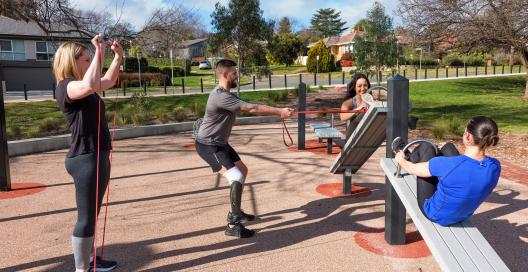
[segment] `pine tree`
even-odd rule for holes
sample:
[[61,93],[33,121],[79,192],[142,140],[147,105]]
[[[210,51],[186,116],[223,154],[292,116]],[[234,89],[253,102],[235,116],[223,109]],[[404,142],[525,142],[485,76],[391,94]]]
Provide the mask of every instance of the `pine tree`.
[[327,8],[325,9],[321,9],[317,10],[316,14],[314,14],[311,20],[311,28],[314,30],[320,31],[324,37],[327,37],[339,35],[344,31],[349,28],[343,27],[346,23],[345,21],[341,21],[340,12],[336,12],[336,10],[331,8]]

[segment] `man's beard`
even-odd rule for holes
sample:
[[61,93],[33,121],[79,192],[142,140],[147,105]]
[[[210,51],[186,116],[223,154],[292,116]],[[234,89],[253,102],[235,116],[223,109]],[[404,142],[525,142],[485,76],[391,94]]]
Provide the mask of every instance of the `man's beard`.
[[230,88],[236,88],[238,85],[237,81],[235,80],[234,80],[230,82]]

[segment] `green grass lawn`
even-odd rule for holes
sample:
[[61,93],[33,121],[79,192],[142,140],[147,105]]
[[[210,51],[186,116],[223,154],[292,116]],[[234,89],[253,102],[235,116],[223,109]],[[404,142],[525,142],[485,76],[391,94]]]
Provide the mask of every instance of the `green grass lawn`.
[[410,98],[414,105],[414,108],[410,114],[420,118],[419,125],[430,125],[440,118],[451,118],[455,117],[465,120],[477,115],[484,115],[492,117],[498,124],[501,131],[505,131],[521,133],[528,133],[528,102],[521,99],[524,94],[525,76],[515,76],[513,77],[486,78],[420,82],[410,82]]
[[[410,98],[414,105],[411,115],[419,117],[419,126],[430,126],[440,119],[456,118],[464,121],[476,115],[486,115],[494,118],[497,122],[501,131],[520,133],[528,133],[528,102],[521,99],[524,93],[525,76],[521,76],[507,77],[449,80],[410,83]],[[203,115],[208,93],[182,96],[148,97],[138,96],[134,98],[119,99],[115,106],[116,100],[112,98],[105,99],[107,111],[107,119],[111,122],[113,118],[114,107],[118,109],[118,127],[176,122],[195,119]],[[62,115],[54,101],[5,103],[8,140],[47,136],[67,133],[66,125]],[[288,105],[286,98],[295,99],[291,91],[277,91],[265,92],[241,92],[241,97],[246,100],[275,106]]]

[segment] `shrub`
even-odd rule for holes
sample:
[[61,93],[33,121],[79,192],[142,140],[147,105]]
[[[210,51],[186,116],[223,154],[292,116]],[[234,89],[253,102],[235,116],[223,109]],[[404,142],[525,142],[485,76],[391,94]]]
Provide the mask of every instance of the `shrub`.
[[60,119],[51,117],[46,117],[48,118],[43,119],[38,126],[38,132],[45,134],[49,132],[52,132],[60,129],[63,123],[64,122]]
[[[138,71],[138,59],[135,57],[129,57],[124,59],[124,71],[127,72],[132,72],[137,73]],[[141,72],[143,73],[147,70],[148,66],[148,63],[147,59],[142,57],[140,60]]]
[[[308,52],[307,67],[308,72],[316,72],[317,70],[322,73],[323,72],[332,72],[335,68],[335,61],[333,56],[331,53],[330,49],[327,48],[324,42],[321,40],[314,45],[313,45]],[[317,56],[319,56],[319,61],[317,61]]]
[[172,115],[175,121],[180,122],[184,121],[187,117],[185,111],[186,110],[182,107],[175,107],[172,112]]
[[205,109],[206,105],[204,102],[200,101],[195,101],[197,102],[194,102],[191,108],[192,111],[195,116],[199,118],[204,116],[205,112]]

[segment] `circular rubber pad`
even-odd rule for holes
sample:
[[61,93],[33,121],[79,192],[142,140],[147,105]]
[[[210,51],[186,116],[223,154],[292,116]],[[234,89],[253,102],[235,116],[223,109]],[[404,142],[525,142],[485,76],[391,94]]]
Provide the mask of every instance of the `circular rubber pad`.
[[8,199],[22,197],[28,195],[34,194],[42,191],[46,189],[46,185],[38,183],[15,183],[11,184],[11,190],[9,191],[0,191],[0,199]]
[[370,195],[372,193],[370,189],[366,187],[353,184],[352,187],[351,194],[343,194],[343,183],[326,183],[325,184],[321,184],[316,187],[316,191],[321,194],[330,197],[361,197]]
[[421,258],[431,256],[431,253],[418,231],[415,231],[406,233],[406,243],[403,245],[391,245],[386,242],[385,239],[384,229],[367,229],[367,230],[354,234],[355,241],[359,246],[366,250],[376,254],[388,257],[403,258]]

